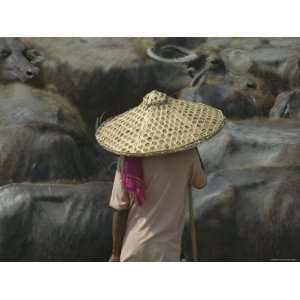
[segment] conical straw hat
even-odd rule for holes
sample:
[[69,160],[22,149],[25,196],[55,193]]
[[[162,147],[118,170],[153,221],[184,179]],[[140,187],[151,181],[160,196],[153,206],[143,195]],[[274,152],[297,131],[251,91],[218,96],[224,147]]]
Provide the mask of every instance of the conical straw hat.
[[109,151],[119,155],[132,156],[147,156],[171,153],[189,149],[194,147],[199,143],[211,137],[215,134],[224,126],[225,118],[221,111],[210,106],[200,103],[195,103],[183,100],[174,99],[158,91],[152,91],[144,97],[141,104],[111,119],[106,121],[97,129],[96,134],[97,140],[102,147]]

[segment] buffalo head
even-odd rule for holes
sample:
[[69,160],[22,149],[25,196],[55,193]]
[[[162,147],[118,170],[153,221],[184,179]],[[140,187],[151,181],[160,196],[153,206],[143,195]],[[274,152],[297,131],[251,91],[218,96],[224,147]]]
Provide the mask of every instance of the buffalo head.
[[20,81],[24,82],[32,79],[37,76],[40,70],[35,64],[41,56],[35,49],[31,49],[27,47],[20,39],[14,38],[0,38],[0,82],[5,82]]

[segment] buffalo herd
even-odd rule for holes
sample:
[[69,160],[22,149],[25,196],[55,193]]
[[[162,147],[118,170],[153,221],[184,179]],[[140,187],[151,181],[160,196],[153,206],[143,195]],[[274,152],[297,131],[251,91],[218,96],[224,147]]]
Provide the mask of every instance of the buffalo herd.
[[[199,248],[199,259],[204,261],[245,260],[269,260],[287,256],[300,259],[300,244],[296,241],[300,224],[297,217],[300,212],[299,202],[300,164],[298,156],[300,148],[300,93],[299,56],[296,47],[278,49],[262,42],[260,46],[250,50],[225,47],[207,47],[208,39],[153,38],[143,47],[134,39],[119,39],[41,38],[0,38],[0,261],[107,261],[111,250],[111,211],[108,205],[117,158],[100,147],[94,138],[95,130],[101,122],[138,104],[144,94],[156,88],[178,98],[209,104],[222,110],[227,119],[226,127],[210,141],[199,146],[208,174],[208,186],[193,193]],[[189,230],[187,225],[183,234],[183,255],[187,260],[191,259]]]

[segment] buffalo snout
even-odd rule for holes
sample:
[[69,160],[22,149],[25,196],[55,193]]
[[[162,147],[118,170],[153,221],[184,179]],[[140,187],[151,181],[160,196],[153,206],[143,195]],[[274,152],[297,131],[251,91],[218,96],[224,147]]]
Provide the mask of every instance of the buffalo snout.
[[27,79],[31,79],[38,75],[40,71],[38,67],[32,66],[31,66],[26,70],[25,75],[25,76]]

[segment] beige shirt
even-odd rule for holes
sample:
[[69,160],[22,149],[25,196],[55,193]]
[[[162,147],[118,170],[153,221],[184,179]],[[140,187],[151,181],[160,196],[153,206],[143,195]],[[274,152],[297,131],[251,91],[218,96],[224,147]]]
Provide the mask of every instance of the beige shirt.
[[143,158],[145,191],[145,198],[144,202],[141,206],[135,201],[130,199],[127,193],[123,191],[121,183],[120,172],[118,168],[116,172],[110,203],[111,207],[117,210],[130,209],[128,216],[127,227],[123,242],[120,261],[178,261],[180,257],[181,247],[181,239],[184,223],[185,206],[188,200],[191,185],[197,188],[203,187],[206,183],[206,177],[201,165],[196,149],[191,149],[186,151],[160,156],[147,157]]

